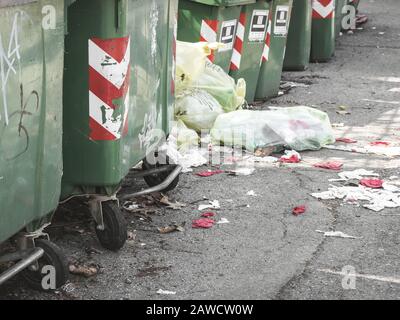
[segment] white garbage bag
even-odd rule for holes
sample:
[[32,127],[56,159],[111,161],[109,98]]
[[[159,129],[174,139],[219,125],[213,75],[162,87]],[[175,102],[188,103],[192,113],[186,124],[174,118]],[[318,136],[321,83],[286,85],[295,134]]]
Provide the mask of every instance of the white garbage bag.
[[186,90],[176,98],[175,111],[175,116],[177,120],[181,120],[188,128],[193,129],[200,133],[203,130],[210,130],[213,126],[216,118],[224,112],[218,101],[206,91],[197,89]]
[[175,137],[177,145],[178,150],[186,150],[199,145],[200,139],[199,135],[195,132],[197,131],[187,128],[187,127],[182,120],[179,120],[174,123],[174,125],[169,135]]
[[260,148],[272,146],[284,146],[297,151],[312,150],[318,150],[324,146],[335,142],[333,131],[327,114],[314,108],[301,106],[297,107],[280,108],[264,111],[240,110],[218,116],[211,132],[213,142],[222,143],[227,146],[242,146],[251,151]]

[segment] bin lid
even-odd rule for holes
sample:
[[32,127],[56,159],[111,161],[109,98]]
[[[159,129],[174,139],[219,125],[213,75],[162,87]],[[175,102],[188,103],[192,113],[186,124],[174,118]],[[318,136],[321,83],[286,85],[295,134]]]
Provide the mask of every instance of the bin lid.
[[257,1],[255,0],[191,0],[189,1],[200,3],[207,5],[214,6],[233,6],[240,5],[253,4]]
[[0,0],[0,8],[4,7],[8,7],[15,6],[37,2],[37,0]]

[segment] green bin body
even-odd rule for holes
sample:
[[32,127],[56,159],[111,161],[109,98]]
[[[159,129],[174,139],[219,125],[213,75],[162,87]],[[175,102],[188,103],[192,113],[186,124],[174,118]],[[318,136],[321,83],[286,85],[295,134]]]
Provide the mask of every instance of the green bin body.
[[64,168],[62,199],[71,195],[88,194],[112,195],[117,191],[122,180],[133,166],[137,164],[156,149],[163,138],[163,134],[168,135],[173,114],[174,92],[174,45],[169,43],[173,40],[177,14],[177,0],[105,0],[97,1],[77,0],[68,7],[68,26],[65,41],[64,113],[63,138]]
[[326,62],[330,60],[334,54],[335,48],[335,0],[313,0],[313,12],[312,31],[311,54],[311,62]]
[[278,95],[282,73],[284,59],[285,55],[288,31],[290,26],[290,22],[293,0],[273,0],[271,6],[271,28],[268,28],[266,44],[266,52],[263,54],[261,68],[257,85],[255,98],[259,100],[267,99]]
[[249,104],[254,101],[259,76],[260,72],[261,60],[265,45],[265,40],[267,32],[270,5],[270,1],[259,0],[254,4],[243,6],[238,25],[236,39],[233,51],[230,71],[230,75],[236,80],[243,78],[245,79],[247,85],[246,96],[246,100]]
[[307,69],[309,65],[311,48],[312,13],[312,0],[294,0],[293,6],[287,43],[284,65],[283,69],[287,71],[303,71]]
[[32,232],[40,228],[46,223],[50,222],[53,211],[57,208],[60,194],[62,171],[62,85],[64,42],[64,1],[50,0],[27,1],[15,0],[13,1],[0,1],[0,243],[22,231]]
[[336,0],[335,17],[335,37],[338,38],[342,29],[342,21],[344,17],[343,10],[344,6],[347,5],[347,0]]
[[209,60],[223,68],[227,72],[229,72],[233,49],[235,40],[237,25],[241,12],[242,5],[250,4],[256,2],[256,0],[179,0],[179,7],[178,30],[178,40],[188,42],[199,42],[203,41],[212,43],[217,42],[223,43],[224,46],[209,56]]
[[358,10],[359,4],[361,0],[349,0],[349,4],[355,7],[356,10]]

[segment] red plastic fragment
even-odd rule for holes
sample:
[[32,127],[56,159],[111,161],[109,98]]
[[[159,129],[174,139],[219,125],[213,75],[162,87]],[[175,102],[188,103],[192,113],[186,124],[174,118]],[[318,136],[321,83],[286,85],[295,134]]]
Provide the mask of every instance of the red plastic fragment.
[[202,217],[206,218],[210,218],[215,216],[216,214],[212,212],[205,212],[207,213],[203,213],[202,216]]
[[205,171],[197,173],[196,174],[197,176],[204,177],[210,177],[215,175],[224,173],[226,171],[220,170],[216,170],[214,171]]
[[373,141],[375,142],[370,142],[370,145],[373,146],[389,146],[390,144],[390,142],[384,141]]
[[215,223],[215,221],[211,219],[205,218],[201,219],[195,220],[192,221],[192,228],[199,229],[208,229],[213,227]]
[[327,161],[329,162],[325,162],[317,163],[313,165],[314,167],[319,168],[331,170],[337,170],[337,171],[342,169],[343,165],[343,163],[336,161]]
[[292,212],[294,214],[292,215],[298,216],[305,213],[306,211],[306,206],[304,205],[296,207],[295,207]]
[[378,189],[382,188],[383,186],[384,181],[379,179],[362,179],[361,181],[360,179],[360,184],[363,186],[371,188]]
[[343,138],[338,138],[337,137],[336,142],[348,143],[349,144],[356,143],[359,141],[355,140],[348,138],[341,137]]

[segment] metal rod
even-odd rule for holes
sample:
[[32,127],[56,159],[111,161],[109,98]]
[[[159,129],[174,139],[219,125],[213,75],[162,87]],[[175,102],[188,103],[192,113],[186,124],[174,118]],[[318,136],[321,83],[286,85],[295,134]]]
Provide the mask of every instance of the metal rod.
[[44,254],[44,250],[41,248],[34,248],[32,254],[17,263],[0,275],[0,285],[1,285],[6,281],[13,277],[28,267],[41,258]]
[[178,165],[161,184],[158,185],[147,189],[142,190],[142,191],[131,194],[129,194],[125,195],[120,198],[122,201],[127,201],[139,196],[141,196],[165,190],[176,178],[181,172],[182,171],[182,167]]
[[175,167],[176,169],[176,165],[166,165],[161,167],[147,170],[142,170],[138,172],[131,174],[131,176],[135,177],[135,178],[147,176],[164,172],[172,171]]
[[29,255],[30,253],[31,255],[32,250],[21,250],[19,251],[7,254],[4,255],[0,257],[0,263],[10,262],[11,261],[15,261],[23,259]]

